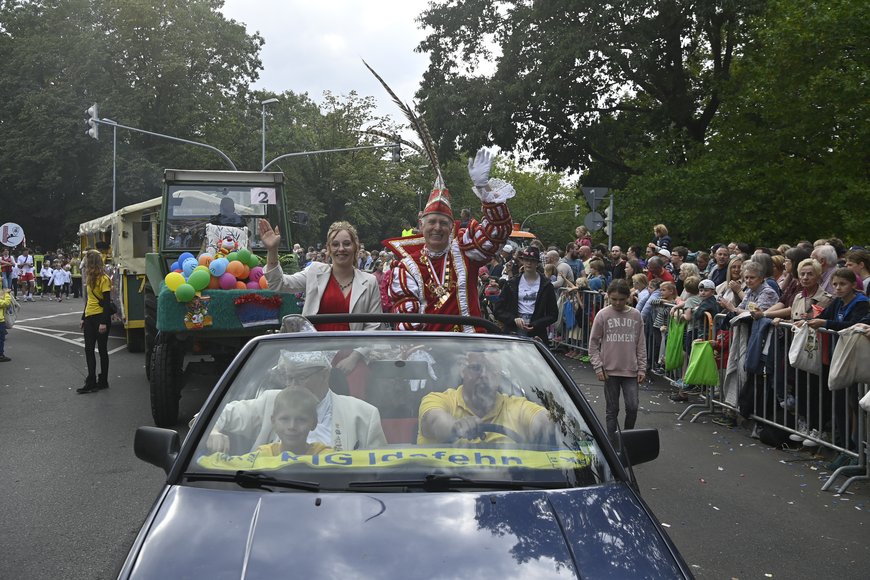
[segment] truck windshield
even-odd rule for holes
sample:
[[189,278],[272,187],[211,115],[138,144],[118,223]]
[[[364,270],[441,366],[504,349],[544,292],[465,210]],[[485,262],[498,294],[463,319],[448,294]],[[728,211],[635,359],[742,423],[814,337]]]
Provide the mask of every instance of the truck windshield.
[[[170,185],[169,189],[164,247],[181,249],[198,250],[204,245],[207,224],[247,228],[250,249],[262,247],[258,231],[258,219],[265,219],[272,224],[280,223],[281,193],[273,186],[234,184],[186,184],[182,185]],[[282,238],[282,245],[287,243]]]

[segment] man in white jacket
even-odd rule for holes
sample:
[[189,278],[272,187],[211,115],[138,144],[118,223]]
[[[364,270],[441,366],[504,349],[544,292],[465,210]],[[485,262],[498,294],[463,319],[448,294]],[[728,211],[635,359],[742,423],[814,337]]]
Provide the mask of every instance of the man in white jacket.
[[[270,370],[270,375],[282,378],[283,386],[295,385],[310,390],[319,400],[317,411],[318,425],[310,432],[307,441],[311,443],[318,441],[337,451],[376,448],[386,445],[386,440],[381,423],[378,409],[372,405],[354,397],[336,394],[329,389],[329,377],[332,370],[329,353],[321,352],[283,353],[278,364]],[[280,388],[263,391],[257,398],[230,402],[221,413],[208,438],[207,444],[209,451],[228,453],[230,449],[229,434],[238,435],[251,441],[250,451],[264,444],[276,441],[277,437],[270,420],[275,400]]]

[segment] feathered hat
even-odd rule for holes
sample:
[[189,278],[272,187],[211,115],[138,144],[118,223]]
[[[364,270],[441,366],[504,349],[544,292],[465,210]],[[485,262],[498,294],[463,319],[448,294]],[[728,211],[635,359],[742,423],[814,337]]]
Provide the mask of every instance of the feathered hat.
[[404,141],[403,142],[428,157],[430,164],[434,170],[436,175],[434,184],[426,205],[423,211],[423,215],[431,213],[440,213],[446,215],[452,220],[454,219],[450,194],[444,183],[435,147],[428,129],[423,119],[414,112],[412,108],[402,101],[380,76],[363,60],[364,64],[382,85],[409,121],[415,132],[421,140],[422,146],[416,146]]

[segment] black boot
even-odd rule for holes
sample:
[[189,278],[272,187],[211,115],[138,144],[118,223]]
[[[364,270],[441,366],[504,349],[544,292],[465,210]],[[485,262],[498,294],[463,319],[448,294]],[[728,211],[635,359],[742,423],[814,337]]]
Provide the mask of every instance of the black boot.
[[83,387],[76,389],[76,392],[80,394],[85,394],[94,392],[98,390],[97,384],[93,376],[88,376]]
[[100,374],[98,380],[96,384],[96,390],[101,390],[110,388],[109,387],[106,375],[102,374]]

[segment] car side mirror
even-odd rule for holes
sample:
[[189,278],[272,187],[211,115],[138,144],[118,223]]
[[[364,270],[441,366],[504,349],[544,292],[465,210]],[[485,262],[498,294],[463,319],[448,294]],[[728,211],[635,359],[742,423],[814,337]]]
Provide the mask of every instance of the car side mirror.
[[134,451],[137,458],[161,468],[168,474],[180,450],[179,434],[173,430],[147,426],[137,428],[134,439]]
[[660,449],[660,442],[658,430],[653,428],[647,428],[643,429],[634,429],[621,431],[622,448],[622,453],[628,460],[630,465],[634,466],[654,460],[658,457]]

